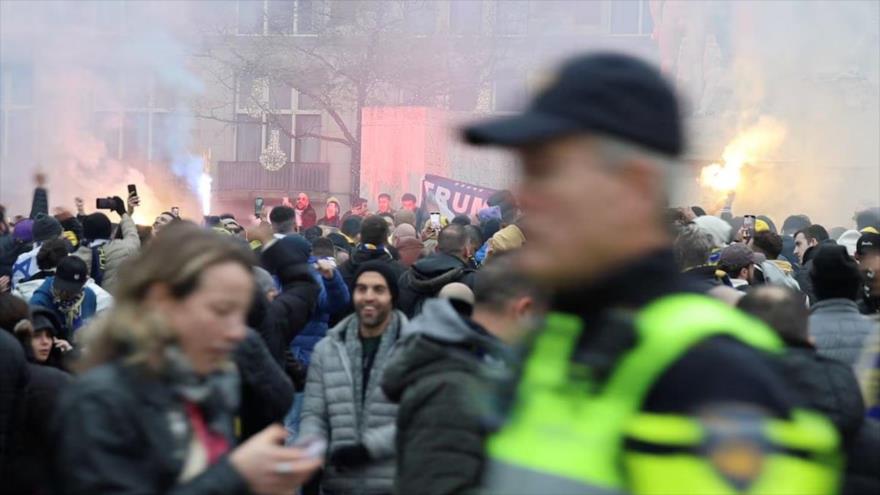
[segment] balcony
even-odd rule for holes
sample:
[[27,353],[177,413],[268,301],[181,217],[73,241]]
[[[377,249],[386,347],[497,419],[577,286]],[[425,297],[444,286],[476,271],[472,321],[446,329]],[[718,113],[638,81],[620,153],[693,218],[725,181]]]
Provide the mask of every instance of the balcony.
[[299,192],[321,193],[329,191],[329,163],[289,163],[279,171],[268,171],[257,162],[222,161],[217,163],[217,172],[212,188],[218,200],[231,200],[252,199],[259,196],[268,197],[294,196]]

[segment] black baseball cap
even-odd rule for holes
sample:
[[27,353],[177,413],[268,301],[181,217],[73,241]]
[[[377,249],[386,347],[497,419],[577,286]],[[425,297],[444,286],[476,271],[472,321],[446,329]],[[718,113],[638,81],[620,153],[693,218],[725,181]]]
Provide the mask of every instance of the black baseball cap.
[[870,251],[880,253],[880,234],[877,234],[869,232],[864,232],[859,238],[856,245],[856,253],[860,255],[866,254]]
[[532,144],[565,135],[588,131],[616,137],[671,156],[679,156],[685,147],[678,99],[672,85],[660,74],[659,70],[645,62],[627,55],[612,53],[599,53],[574,58],[564,65],[555,81],[534,98],[529,108],[522,114],[475,124],[464,128],[464,137],[469,143],[479,145],[492,144],[511,147]]
[[85,285],[88,279],[88,270],[84,261],[78,257],[72,256],[66,256],[59,264],[56,270],[53,284],[53,288],[57,291],[62,291],[74,293],[79,292]]

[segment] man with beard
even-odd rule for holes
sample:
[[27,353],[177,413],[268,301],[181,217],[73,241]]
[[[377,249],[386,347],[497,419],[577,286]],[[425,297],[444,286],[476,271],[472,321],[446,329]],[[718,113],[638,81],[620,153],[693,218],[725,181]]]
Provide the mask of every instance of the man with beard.
[[328,331],[327,336],[316,345],[309,366],[299,437],[304,441],[318,439],[330,443],[322,483],[322,493],[345,494],[376,494],[391,493],[395,472],[394,446],[397,406],[391,403],[380,388],[385,364],[406,320],[402,312],[394,310],[398,294],[396,275],[386,263],[371,261],[362,264],[355,275],[352,294],[355,312]]
[[310,200],[307,194],[303,193],[299,193],[297,198],[295,212],[296,224],[299,232],[303,232],[308,229],[316,225],[317,221],[317,216],[314,207],[310,204]]

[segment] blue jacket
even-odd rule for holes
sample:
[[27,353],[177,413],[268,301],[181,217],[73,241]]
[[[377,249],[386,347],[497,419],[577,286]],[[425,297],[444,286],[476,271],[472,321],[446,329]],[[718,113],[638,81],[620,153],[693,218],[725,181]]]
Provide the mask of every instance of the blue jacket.
[[291,343],[291,354],[307,367],[310,361],[312,352],[316,344],[325,336],[329,326],[330,316],[343,310],[349,306],[350,300],[350,293],[339,270],[334,270],[334,275],[332,279],[326,279],[315,270],[311,270],[312,274],[320,287],[317,307],[313,317]]
[[64,315],[55,302],[52,290],[52,285],[55,277],[48,277],[40,287],[34,293],[30,301],[30,306],[40,306],[51,310],[62,324],[63,339],[67,340],[71,340],[77,330],[78,330],[95,315],[97,306],[97,298],[94,292],[88,287],[84,288],[85,295],[80,308],[80,314],[74,319],[72,327],[68,327],[67,320]]

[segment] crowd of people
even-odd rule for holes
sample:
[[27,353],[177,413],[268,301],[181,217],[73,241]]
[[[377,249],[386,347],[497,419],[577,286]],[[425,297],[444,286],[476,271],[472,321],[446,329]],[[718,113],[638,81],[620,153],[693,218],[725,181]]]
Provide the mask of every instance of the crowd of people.
[[50,216],[47,177],[38,174],[30,215],[8,218],[0,208],[0,477],[4,494],[220,494],[699,493],[876,493],[880,488],[880,228],[880,207],[857,213],[851,229],[827,229],[796,213],[779,227],[766,215],[734,216],[732,200],[714,216],[698,206],[667,208],[664,177],[684,149],[676,94],[653,67],[623,55],[601,54],[573,59],[523,114],[467,127],[463,137],[472,144],[509,147],[522,158],[522,196],[502,190],[477,215],[446,218],[417,203],[415,195],[378,196],[374,213],[362,197],[343,215],[338,198],[328,197],[321,218],[305,192],[246,221],[227,214],[191,222],[165,211],[146,229],[131,219],[140,197],[112,198],[109,212],[86,213],[83,200],[75,199],[75,213],[59,205]]

